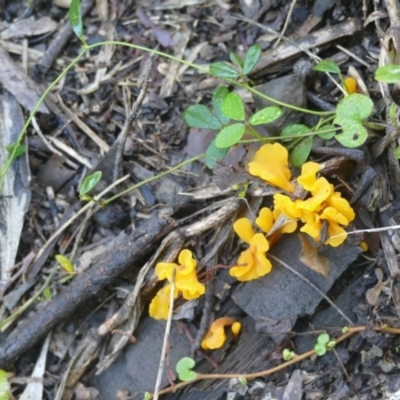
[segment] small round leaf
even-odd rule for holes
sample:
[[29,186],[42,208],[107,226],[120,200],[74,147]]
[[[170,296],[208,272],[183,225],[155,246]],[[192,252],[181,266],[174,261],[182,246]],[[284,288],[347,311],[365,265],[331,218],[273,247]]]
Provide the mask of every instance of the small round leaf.
[[206,165],[208,168],[213,169],[215,164],[217,160],[223,160],[228,152],[229,151],[229,147],[225,148],[218,148],[215,144],[215,138],[210,144],[206,151],[205,158]]
[[91,191],[98,184],[102,177],[102,172],[100,171],[96,171],[84,179],[79,189],[79,193],[81,196]]
[[235,123],[237,124],[230,125],[222,129],[217,135],[215,141],[215,145],[220,148],[228,148],[234,145],[239,142],[243,135],[245,130],[244,124],[240,123]]
[[340,74],[340,69],[336,63],[332,61],[326,60],[321,60],[314,68],[315,71],[331,73]]
[[280,135],[283,138],[289,137],[291,139],[311,132],[310,127],[309,129],[306,125],[300,124],[293,124],[285,127],[282,131]]
[[336,117],[333,122],[333,123],[341,126],[344,132],[336,135],[336,139],[342,144],[347,147],[352,148],[360,146],[366,141],[368,134],[366,130],[362,125],[362,121],[370,116],[373,110],[373,102],[369,97],[361,94],[356,93],[345,97],[340,101],[336,109]]
[[400,82],[400,65],[393,64],[389,64],[389,65],[382,66],[377,69],[375,73],[375,79],[379,82],[387,83],[390,84],[394,84]]
[[81,12],[80,7],[80,0],[72,0],[70,6],[68,15],[69,17],[69,21],[73,30],[75,34],[78,38],[82,38],[83,34],[83,25]]
[[236,65],[241,69],[242,69],[243,65],[243,60],[238,54],[234,52],[230,52],[230,54],[229,54],[231,62]]
[[74,273],[74,267],[71,261],[65,256],[61,254],[57,254],[55,257],[55,258],[62,268],[68,273]]
[[275,106],[270,106],[272,107],[267,107],[260,110],[254,114],[249,118],[249,122],[251,125],[255,125],[266,124],[271,122],[275,120],[281,116],[283,112],[280,108]]
[[371,99],[367,96],[359,93],[355,93],[350,95],[343,98],[338,104],[336,110],[336,117],[334,123],[341,124],[341,122],[349,119],[360,122],[364,119],[368,118],[371,114],[373,110],[373,103]]
[[225,86],[219,86],[214,92],[212,98],[212,102],[214,110],[217,116],[220,121],[224,125],[228,123],[230,119],[226,116],[223,113],[221,109],[222,102],[229,92],[228,88]]
[[[26,152],[27,148],[25,145],[18,144],[18,142],[17,142],[6,146],[7,153],[8,152],[11,158],[12,156],[13,158],[13,160],[17,158]],[[15,153],[13,156],[13,152],[15,151]]]
[[250,73],[254,68],[258,61],[261,53],[261,46],[258,44],[253,44],[248,50],[245,56],[243,67],[243,73],[246,75]]
[[315,352],[318,356],[322,356],[327,353],[326,345],[324,345],[317,343],[314,347]]
[[326,345],[330,340],[330,338],[328,334],[327,333],[323,333],[319,335],[317,339],[317,342],[320,344]]
[[291,154],[291,161],[294,167],[301,167],[307,160],[311,152],[313,140],[314,139],[310,136],[301,141],[300,143],[296,145]]
[[286,349],[283,350],[282,357],[285,361],[289,361],[293,358],[292,356],[292,352],[291,350],[286,348]]
[[188,125],[192,127],[198,128],[209,129],[220,129],[222,126],[221,122],[218,119],[206,106],[200,104],[196,104],[189,107],[185,110],[183,114],[183,118]]
[[210,65],[210,72],[214,75],[221,78],[225,78],[234,79],[238,77],[239,75],[237,71],[232,67],[228,64],[224,62],[215,62]]
[[195,362],[192,358],[188,357],[183,357],[183,358],[179,360],[176,366],[176,370],[178,374],[180,380],[185,381],[189,381],[194,379],[197,377],[197,373],[191,370],[195,367]]
[[[328,140],[334,137],[336,133],[337,129],[335,126],[331,125],[325,125],[319,128],[321,132],[317,132],[317,135],[321,138],[325,140]],[[324,131],[331,131],[329,132],[322,132]]]
[[354,121],[348,120],[350,121],[343,121],[341,124],[343,132],[339,134],[336,134],[335,138],[344,146],[349,148],[353,148],[358,147],[364,144],[368,137],[368,133],[361,123]]
[[233,92],[229,92],[224,98],[221,105],[221,110],[224,115],[229,118],[240,121],[244,120],[245,114],[243,104],[242,100],[241,100],[240,96]]

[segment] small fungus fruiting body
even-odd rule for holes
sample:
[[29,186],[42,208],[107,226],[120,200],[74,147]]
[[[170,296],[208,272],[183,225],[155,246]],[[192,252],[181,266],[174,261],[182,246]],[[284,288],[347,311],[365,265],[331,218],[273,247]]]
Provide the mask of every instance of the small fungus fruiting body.
[[232,332],[234,336],[238,335],[241,329],[241,323],[237,322],[232,318],[226,317],[222,317],[215,320],[212,324],[209,330],[204,338],[202,342],[201,347],[206,350],[213,350],[222,347],[226,340],[226,336],[225,329],[227,326],[231,326]]
[[157,276],[159,280],[163,280],[167,279],[168,283],[161,289],[159,291],[153,299],[150,305],[149,312],[150,316],[156,319],[167,319],[169,308],[169,296],[171,289],[171,285],[173,273],[175,269],[175,287],[174,298],[177,298],[181,294],[184,299],[189,300],[196,299],[205,293],[205,288],[204,284],[200,283],[197,278],[197,261],[194,259],[190,250],[185,249],[180,252],[178,259],[178,264],[174,263],[166,263],[162,262],[157,264],[155,270]]

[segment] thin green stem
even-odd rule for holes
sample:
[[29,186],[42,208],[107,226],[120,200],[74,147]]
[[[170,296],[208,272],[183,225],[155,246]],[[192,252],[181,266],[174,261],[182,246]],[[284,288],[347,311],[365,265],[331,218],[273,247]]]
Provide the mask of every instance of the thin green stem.
[[160,173],[155,176],[142,181],[117,194],[114,196],[104,201],[104,205],[106,205],[115,200],[132,191],[133,190],[138,188],[144,185],[155,181],[169,174],[178,170],[184,166],[193,162],[200,159],[205,156],[205,154],[201,154],[197,156],[189,159],[171,168],[164,172]]
[[16,146],[14,146],[13,151],[9,155],[8,159],[6,163],[3,167],[0,172],[0,193],[1,193],[4,182],[6,172],[7,172],[16,156],[16,154],[18,147],[22,142],[25,136],[27,129],[40,106],[56,84],[64,77],[75,64],[80,60],[87,50],[84,47],[81,52],[60,74],[49,86],[44,92],[30,114],[21,131],[17,140]]
[[245,123],[246,129],[246,133],[251,135],[258,139],[258,140],[262,140],[264,137],[258,133],[256,129],[251,125],[247,122]]
[[[7,172],[16,156],[19,145],[20,145],[33,118],[46,97],[55,86],[69,71],[83,56],[86,52],[98,47],[108,45],[116,45],[128,47],[140,50],[167,58],[197,70],[203,73],[212,75],[208,68],[205,68],[174,56],[152,49],[143,46],[117,41],[105,41],[90,45],[84,45],[79,55],[74,59],[70,63],[50,85],[44,92],[36,105],[30,114],[7,161],[0,172],[0,193],[1,193],[4,182],[6,172]],[[262,98],[280,106],[295,110],[301,112],[321,116],[332,116],[333,112],[319,112],[305,109],[281,102],[257,91],[248,84],[239,82],[229,79],[224,79],[229,83],[247,89],[252,93]]]
[[49,285],[56,271],[57,267],[57,265],[55,265],[52,270],[48,277],[42,286],[36,293],[33,297],[26,301],[19,309],[9,316],[0,322],[0,330],[2,329],[21,315],[34,303],[45,290]]

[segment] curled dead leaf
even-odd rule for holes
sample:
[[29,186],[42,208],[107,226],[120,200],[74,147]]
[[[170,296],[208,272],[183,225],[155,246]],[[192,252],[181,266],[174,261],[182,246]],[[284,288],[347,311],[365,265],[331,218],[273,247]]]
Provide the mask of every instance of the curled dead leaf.
[[329,260],[320,254],[319,253],[319,246],[314,246],[310,241],[307,235],[299,234],[300,241],[302,246],[302,251],[300,255],[300,261],[314,271],[322,275],[327,279],[330,271],[330,267]]

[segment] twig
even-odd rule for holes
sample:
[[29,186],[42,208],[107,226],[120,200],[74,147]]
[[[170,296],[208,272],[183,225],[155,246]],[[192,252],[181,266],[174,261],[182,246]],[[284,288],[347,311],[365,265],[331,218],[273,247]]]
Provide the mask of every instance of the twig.
[[[309,351],[297,356],[290,360],[275,367],[254,373],[248,374],[233,373],[229,374],[197,374],[196,378],[190,381],[181,382],[175,385],[159,391],[159,395],[174,392],[197,381],[201,380],[243,378],[247,380],[252,380],[257,378],[269,376],[314,355],[316,350],[311,350]],[[367,329],[370,329],[384,333],[396,334],[400,335],[400,328],[382,327],[378,326],[374,327],[362,326],[355,326],[353,327],[349,327],[349,331],[337,339],[336,342],[338,344],[346,340],[355,334],[363,331]]]
[[279,36],[277,41],[274,45],[273,47],[276,48],[279,44],[282,38],[283,37],[284,37],[286,30],[290,21],[293,10],[297,2],[297,0],[292,0],[288,13],[286,17],[285,23],[280,36]]
[[153,399],[157,400],[159,396],[159,391],[161,383],[163,372],[166,355],[171,327],[173,310],[175,290],[175,280],[176,270],[174,267],[171,282],[171,289],[170,296],[168,317],[166,325],[164,337],[162,350],[161,354],[159,367],[156,381],[154,395]]

